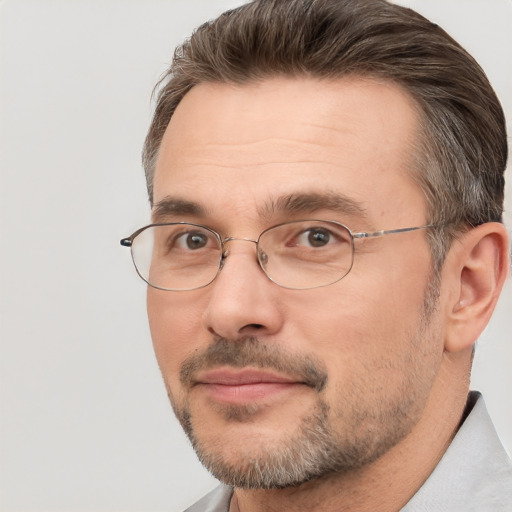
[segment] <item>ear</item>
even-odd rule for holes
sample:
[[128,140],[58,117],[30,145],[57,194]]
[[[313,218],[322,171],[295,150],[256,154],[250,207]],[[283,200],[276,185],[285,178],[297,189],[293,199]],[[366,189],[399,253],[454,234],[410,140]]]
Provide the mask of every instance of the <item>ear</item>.
[[494,309],[507,276],[509,264],[509,241],[506,229],[502,224],[493,222],[483,224],[470,230],[459,238],[455,240],[447,256],[443,270],[443,281],[447,280],[449,284],[449,300],[446,311],[448,316],[446,325],[445,350],[449,352],[456,352],[466,349],[474,344],[489,321]]

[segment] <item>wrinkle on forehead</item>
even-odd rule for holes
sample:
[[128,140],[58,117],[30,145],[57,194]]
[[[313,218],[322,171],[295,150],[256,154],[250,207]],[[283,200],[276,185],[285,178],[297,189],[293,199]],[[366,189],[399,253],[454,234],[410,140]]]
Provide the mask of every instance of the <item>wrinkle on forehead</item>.
[[[226,84],[202,84],[195,87],[183,98],[168,126],[159,155],[154,189],[156,202],[169,195],[187,200],[191,199],[233,220],[258,216],[270,221],[289,212],[295,215],[323,209],[335,211],[365,220],[382,216],[398,209],[414,211],[418,205],[422,207],[423,194],[419,195],[410,173],[415,164],[411,154],[411,143],[417,136],[419,126],[417,112],[413,99],[393,83],[380,83],[355,77],[331,81],[308,79],[270,79],[262,83],[233,86]],[[404,216],[398,211],[396,217]]]

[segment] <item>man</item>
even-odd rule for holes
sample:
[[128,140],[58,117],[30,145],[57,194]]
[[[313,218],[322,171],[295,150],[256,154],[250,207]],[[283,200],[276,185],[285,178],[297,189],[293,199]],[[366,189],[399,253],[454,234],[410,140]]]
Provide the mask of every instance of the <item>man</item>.
[[503,511],[512,509],[512,467],[493,430],[480,395],[468,392],[474,343],[489,320],[506,277],[509,241],[501,221],[507,146],[502,108],[480,67],[447,33],[413,11],[379,0],[259,0],[234,10],[199,28],[177,52],[168,76],[162,81],[154,118],[145,143],[144,160],[154,223],[121,242],[131,247],[138,274],[148,282],[148,312],[155,351],[174,410],[202,462],[223,484],[189,510],[194,511]]

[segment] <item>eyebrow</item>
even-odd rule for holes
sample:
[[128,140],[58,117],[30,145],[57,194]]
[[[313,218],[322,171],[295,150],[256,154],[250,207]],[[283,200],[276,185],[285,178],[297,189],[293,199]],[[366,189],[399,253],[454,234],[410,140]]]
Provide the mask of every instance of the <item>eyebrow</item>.
[[309,193],[294,193],[276,198],[269,201],[259,212],[262,217],[271,216],[277,213],[302,214],[300,213],[309,214],[321,210],[329,210],[338,212],[345,215],[367,219],[368,217],[367,211],[363,204],[343,194],[331,192],[323,193],[315,192]]
[[152,216],[153,221],[164,220],[165,218],[179,216],[191,215],[196,216],[205,216],[205,209],[199,204],[195,202],[167,196],[153,205]]
[[[361,203],[343,194],[331,192],[310,192],[306,193],[294,193],[269,199],[264,206],[258,209],[259,216],[263,218],[271,218],[277,214],[310,214],[320,210],[329,210],[338,212],[342,214],[363,219],[368,219],[367,211]],[[197,202],[166,196],[154,205],[152,215],[153,221],[159,221],[178,216],[207,216],[207,210]]]

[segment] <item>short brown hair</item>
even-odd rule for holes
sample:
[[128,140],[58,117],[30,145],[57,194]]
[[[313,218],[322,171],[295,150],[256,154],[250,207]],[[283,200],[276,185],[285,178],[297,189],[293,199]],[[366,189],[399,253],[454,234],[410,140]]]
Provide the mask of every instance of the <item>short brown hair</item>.
[[303,76],[331,79],[351,75],[380,77],[398,84],[410,94],[418,106],[422,132],[416,152],[417,168],[413,170],[413,176],[424,191],[429,207],[429,222],[444,225],[446,229],[430,233],[435,267],[439,270],[451,239],[460,228],[502,219],[504,192],[504,174],[507,158],[507,141],[504,115],[499,101],[483,71],[474,59],[442,29],[412,10],[381,0],[255,0],[238,8],[226,12],[213,21],[203,24],[175,52],[173,63],[159,84],[156,110],[144,145],[143,158],[150,201],[153,194],[153,175],[159,148],[166,128],[178,104],[190,89],[201,82],[217,82],[243,84],[278,75]]

